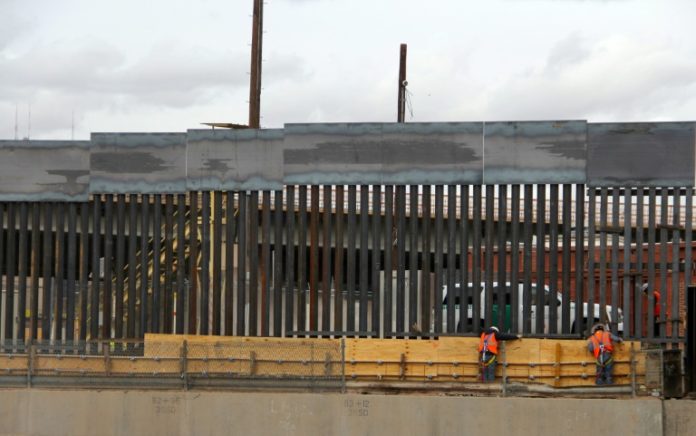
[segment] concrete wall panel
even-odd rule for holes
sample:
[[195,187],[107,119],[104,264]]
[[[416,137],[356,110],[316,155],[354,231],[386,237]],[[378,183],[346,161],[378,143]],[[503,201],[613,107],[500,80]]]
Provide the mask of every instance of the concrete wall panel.
[[180,193],[186,191],[186,133],[93,133],[91,139],[92,145],[90,191],[94,193]]
[[85,141],[0,141],[0,201],[86,201],[88,197],[89,175],[89,142]]
[[366,123],[362,124],[290,124],[285,126],[284,169],[286,183],[328,184],[415,184],[480,183],[482,171],[482,123],[419,123],[397,124]]
[[192,190],[244,190],[283,189],[283,170],[282,159],[283,129],[251,130],[212,130],[189,130],[187,134],[187,189]]
[[586,121],[541,121],[539,122],[494,122],[485,124],[485,161],[484,184],[513,183],[584,183],[586,175]]
[[588,184],[592,186],[693,186],[695,173],[694,156],[695,141],[694,136],[694,123],[601,123],[588,125]]
[[[662,401],[653,399],[605,399],[519,398],[464,397],[428,395],[365,395],[361,394],[225,392],[199,391],[118,391],[5,389],[0,399],[0,434],[63,435],[206,435],[229,434],[270,435],[302,435],[319,434],[328,436],[397,434],[405,436],[440,435],[571,435],[663,435]],[[692,428],[681,428],[668,434],[689,435]]]

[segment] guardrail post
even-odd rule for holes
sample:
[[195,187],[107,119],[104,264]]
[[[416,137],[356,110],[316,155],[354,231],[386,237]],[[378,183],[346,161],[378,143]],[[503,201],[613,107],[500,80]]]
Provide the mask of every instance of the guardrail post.
[[181,347],[180,352],[180,371],[184,390],[188,390],[188,373],[187,369],[188,351],[187,340],[184,340]]

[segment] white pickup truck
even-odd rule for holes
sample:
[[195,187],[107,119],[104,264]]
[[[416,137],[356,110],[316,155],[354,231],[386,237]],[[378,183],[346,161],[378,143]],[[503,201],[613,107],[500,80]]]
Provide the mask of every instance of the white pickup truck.
[[[523,332],[523,309],[524,283],[519,283],[517,287],[519,305],[515,310],[511,306],[513,285],[506,283],[505,288],[505,310],[504,325],[498,326],[503,331],[510,331]],[[531,284],[529,299],[530,303],[531,333],[535,334],[543,332],[537,332],[537,288],[536,284]],[[544,286],[544,333],[549,333],[551,301],[554,297],[547,286]],[[588,303],[583,302],[583,325],[587,330],[595,323],[600,322],[600,305],[595,302],[593,310],[593,319],[588,319]],[[480,306],[480,319],[473,327],[474,332],[478,327],[484,327],[485,319],[485,300],[486,294],[485,283],[481,283]],[[467,323],[470,331],[473,321],[473,284],[469,282],[467,294],[468,298]],[[561,292],[555,294],[557,309],[557,321],[556,332],[562,333],[562,316],[563,296]],[[572,333],[578,333],[576,319],[576,305],[574,301],[569,301],[569,323]],[[497,320],[499,285],[494,281],[492,290],[493,304],[493,320]],[[443,314],[443,322],[446,326],[449,298],[446,284],[443,288],[443,302],[442,306]],[[455,308],[455,325],[459,326],[460,308],[459,295],[454,300]],[[618,318],[616,325],[619,333],[623,332],[623,319],[622,308],[617,308]],[[612,326],[612,306],[605,305],[606,321]],[[517,311],[517,325],[515,330],[511,328],[511,310]],[[458,292],[461,285],[457,282],[456,287]]]

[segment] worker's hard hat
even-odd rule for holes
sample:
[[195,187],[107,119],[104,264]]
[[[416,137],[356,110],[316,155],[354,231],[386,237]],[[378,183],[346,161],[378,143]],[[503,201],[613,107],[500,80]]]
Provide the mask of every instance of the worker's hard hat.
[[594,333],[598,331],[599,330],[604,330],[604,325],[600,323],[593,325],[591,332]]
[[492,326],[491,325],[490,330],[497,332],[499,332],[499,331],[498,327],[494,326]]
[[648,288],[648,283],[646,283],[642,285],[641,290],[643,292],[647,292]]

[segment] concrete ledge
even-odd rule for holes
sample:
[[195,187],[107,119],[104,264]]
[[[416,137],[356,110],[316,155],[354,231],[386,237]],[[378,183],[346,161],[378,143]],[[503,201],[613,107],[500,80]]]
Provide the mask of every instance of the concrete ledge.
[[624,400],[467,397],[460,396],[388,395],[285,393],[240,393],[236,392],[106,391],[26,389],[5,389],[0,395],[0,434],[105,435],[207,435],[218,434],[351,435],[355,434],[444,435],[454,434],[523,436],[528,435],[588,434],[595,436],[627,434],[636,435],[663,435],[662,402],[655,399]]

